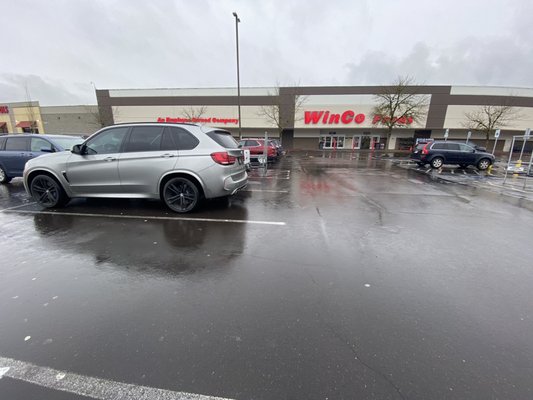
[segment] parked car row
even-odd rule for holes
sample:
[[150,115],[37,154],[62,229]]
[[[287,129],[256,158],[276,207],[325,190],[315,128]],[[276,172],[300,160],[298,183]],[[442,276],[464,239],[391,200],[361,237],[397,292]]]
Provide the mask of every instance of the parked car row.
[[[265,154],[265,139],[257,138],[247,138],[239,141],[239,148],[246,149],[250,151],[250,156],[253,161],[259,161]],[[268,139],[267,149],[266,147],[267,161],[270,162],[275,162],[284,154],[284,150],[280,142],[276,139]]]

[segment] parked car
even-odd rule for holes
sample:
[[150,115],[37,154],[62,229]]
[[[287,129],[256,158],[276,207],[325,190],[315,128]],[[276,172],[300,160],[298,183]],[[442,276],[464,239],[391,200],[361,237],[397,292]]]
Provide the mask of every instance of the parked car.
[[4,135],[0,136],[0,183],[5,184],[10,182],[12,178],[22,176],[25,165],[27,161],[45,154],[70,150],[74,145],[82,143],[83,139],[77,136],[57,135],[31,134],[16,134],[11,135]]
[[52,154],[28,161],[24,170],[24,184],[27,192],[43,207],[50,208],[65,205],[72,197],[108,197],[161,199],[171,210],[180,213],[190,212],[198,206],[201,200],[232,195],[247,185],[248,179],[243,153],[231,133],[223,130],[192,124],[154,123],[117,124],[102,129],[68,152]]
[[446,164],[457,164],[464,168],[471,164],[481,170],[486,170],[490,165],[494,163],[494,156],[484,151],[480,151],[473,147],[464,143],[448,141],[433,141],[423,144],[418,144],[413,151],[410,158],[416,162],[421,166],[428,164],[433,168],[439,168]]
[[[250,150],[250,155],[251,159],[257,160],[264,155],[265,145],[264,146],[265,141],[264,139],[246,138],[239,141],[239,148],[246,149]],[[278,151],[274,143],[270,139],[267,148],[267,157],[269,162],[277,161],[278,157]]]
[[271,139],[269,140],[276,149],[278,158],[284,155],[285,153],[285,152],[279,140],[277,139]]

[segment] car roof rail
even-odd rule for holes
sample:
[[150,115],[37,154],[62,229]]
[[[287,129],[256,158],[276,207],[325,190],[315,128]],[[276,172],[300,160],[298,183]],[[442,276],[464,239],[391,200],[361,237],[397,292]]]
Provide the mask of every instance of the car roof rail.
[[154,121],[148,121],[144,122],[129,122],[117,123],[110,125],[106,126],[106,127],[126,125],[134,125],[153,124],[155,125],[160,124],[183,125],[196,126],[200,126],[201,124],[185,122],[168,122],[164,121],[160,122]]

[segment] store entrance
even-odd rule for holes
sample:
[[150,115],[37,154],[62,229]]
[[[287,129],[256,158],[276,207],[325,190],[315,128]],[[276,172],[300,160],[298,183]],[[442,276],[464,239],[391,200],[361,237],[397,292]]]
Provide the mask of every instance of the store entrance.
[[324,149],[343,149],[345,145],[345,136],[343,135],[325,135],[320,137],[319,148]]
[[352,149],[357,150],[362,149],[366,150],[370,150],[379,149],[380,139],[381,139],[379,135],[354,135],[352,141]]

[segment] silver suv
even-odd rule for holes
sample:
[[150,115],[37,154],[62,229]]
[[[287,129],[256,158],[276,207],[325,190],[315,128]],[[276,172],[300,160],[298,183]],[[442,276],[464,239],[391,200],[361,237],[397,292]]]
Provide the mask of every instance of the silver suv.
[[45,155],[27,162],[23,173],[25,189],[42,207],[51,208],[63,206],[73,197],[160,198],[173,212],[184,213],[194,210],[203,198],[213,198],[231,195],[247,185],[248,178],[242,150],[228,131],[192,124],[150,123],[133,123],[116,125],[104,128],[94,134],[83,143],[73,147],[71,152],[64,152]]

